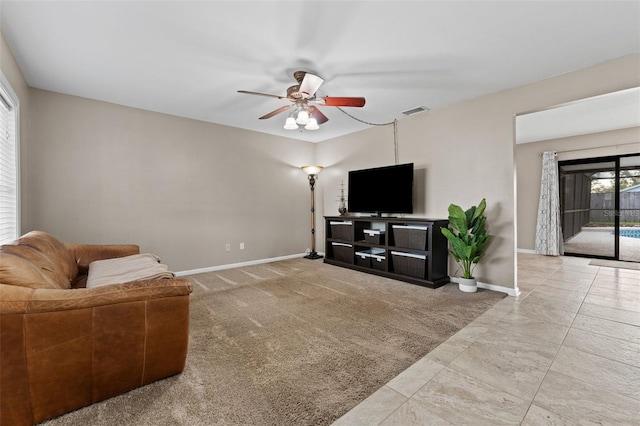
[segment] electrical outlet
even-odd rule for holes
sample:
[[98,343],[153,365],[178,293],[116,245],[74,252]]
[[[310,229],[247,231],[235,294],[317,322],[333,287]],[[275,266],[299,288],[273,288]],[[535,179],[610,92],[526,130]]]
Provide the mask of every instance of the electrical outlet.
[[225,246],[225,251],[229,252],[231,251],[231,247],[230,243],[226,243]]
[[239,249],[242,250],[246,249],[245,248],[245,243],[243,242],[242,241],[239,245]]

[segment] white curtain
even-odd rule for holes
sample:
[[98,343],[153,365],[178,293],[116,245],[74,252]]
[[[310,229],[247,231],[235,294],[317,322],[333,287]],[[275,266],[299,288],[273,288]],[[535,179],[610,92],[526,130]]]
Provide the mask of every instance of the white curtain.
[[563,241],[560,217],[559,190],[558,163],[555,152],[544,152],[542,156],[542,172],[540,196],[538,211],[536,234],[535,249],[536,253],[546,255],[558,256],[563,254]]

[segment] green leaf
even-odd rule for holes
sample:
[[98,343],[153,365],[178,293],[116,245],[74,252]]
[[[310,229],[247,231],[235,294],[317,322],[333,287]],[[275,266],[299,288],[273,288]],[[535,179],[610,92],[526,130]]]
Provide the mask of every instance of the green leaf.
[[469,227],[471,226],[473,222],[473,218],[476,210],[475,206],[474,206],[465,211],[465,215],[468,228]]
[[485,216],[481,216],[481,217],[476,218],[474,222],[472,227],[471,232],[475,234],[480,233],[485,233],[484,229],[486,221],[486,217]]
[[447,228],[443,228],[445,227],[441,228],[441,233],[450,241],[452,241],[454,239],[459,238],[454,234]]
[[466,216],[463,210],[458,206],[454,204],[451,204],[448,209],[449,215],[449,222],[451,226],[461,234],[466,234],[468,231]]
[[474,214],[473,219],[475,219],[481,216],[484,212],[486,208],[486,199],[485,201],[484,197],[476,209]]
[[456,262],[459,263],[461,260],[457,254],[452,250],[449,250],[449,252],[453,257]]

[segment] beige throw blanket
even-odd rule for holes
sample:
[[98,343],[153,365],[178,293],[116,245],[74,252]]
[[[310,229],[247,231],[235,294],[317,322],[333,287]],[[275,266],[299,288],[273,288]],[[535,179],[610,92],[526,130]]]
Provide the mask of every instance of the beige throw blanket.
[[148,279],[173,278],[175,275],[169,271],[167,265],[159,263],[160,259],[156,256],[150,253],[142,253],[118,258],[94,261],[90,263],[86,287],[89,288],[112,284],[118,284],[133,281]]

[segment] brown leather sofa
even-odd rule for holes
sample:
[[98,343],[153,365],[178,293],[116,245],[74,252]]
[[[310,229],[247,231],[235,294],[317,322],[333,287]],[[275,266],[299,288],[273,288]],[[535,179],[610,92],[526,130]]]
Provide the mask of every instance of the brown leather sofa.
[[95,260],[124,256],[139,253],[137,245],[97,245],[63,244],[47,233],[35,230],[13,242],[0,247],[0,425],[31,425],[184,371],[189,331],[189,299],[192,288],[187,279],[165,279],[147,280],[84,289],[89,264]]

